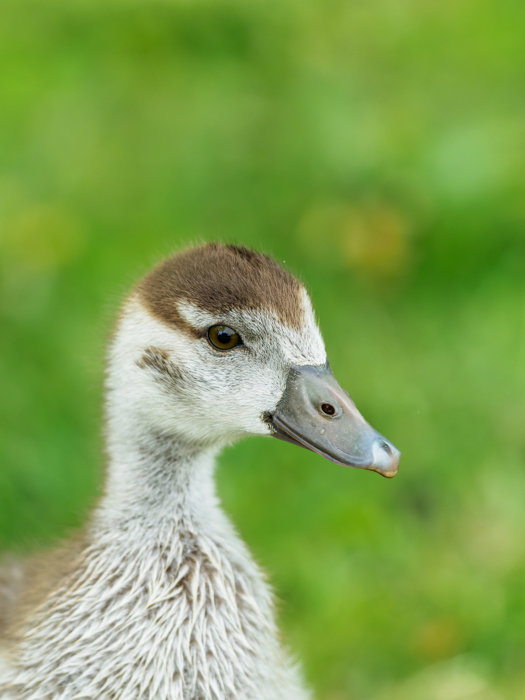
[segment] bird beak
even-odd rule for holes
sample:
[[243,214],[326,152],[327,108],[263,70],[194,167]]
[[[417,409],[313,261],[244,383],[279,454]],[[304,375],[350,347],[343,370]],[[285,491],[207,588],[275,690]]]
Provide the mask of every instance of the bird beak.
[[386,477],[395,477],[399,467],[400,453],[398,449],[370,426],[360,414],[351,398],[340,386],[327,364],[322,366],[294,366],[290,370],[285,390],[274,412],[269,418],[275,437],[307,448],[338,464],[375,471]]

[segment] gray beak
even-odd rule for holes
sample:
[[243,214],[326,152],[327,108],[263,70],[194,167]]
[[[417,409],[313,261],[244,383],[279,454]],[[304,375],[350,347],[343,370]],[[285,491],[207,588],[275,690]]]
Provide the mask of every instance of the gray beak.
[[310,449],[338,464],[375,471],[386,477],[394,477],[398,470],[400,458],[399,450],[369,425],[359,412],[351,398],[339,385],[327,364],[322,366],[295,366],[291,368],[284,393],[274,413],[268,419],[274,430],[275,437]]

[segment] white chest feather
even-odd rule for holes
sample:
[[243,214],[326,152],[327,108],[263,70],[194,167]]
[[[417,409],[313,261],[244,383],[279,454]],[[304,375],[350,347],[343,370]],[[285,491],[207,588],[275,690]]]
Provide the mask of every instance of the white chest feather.
[[166,517],[150,528],[141,520],[127,522],[117,531],[97,532],[97,545],[85,550],[60,589],[45,604],[33,619],[20,648],[17,661],[4,697],[70,699],[74,698],[169,699],[200,700],[232,698],[277,700],[308,697],[295,670],[278,644],[270,592],[256,566],[224,520],[216,536],[199,534],[191,519]]

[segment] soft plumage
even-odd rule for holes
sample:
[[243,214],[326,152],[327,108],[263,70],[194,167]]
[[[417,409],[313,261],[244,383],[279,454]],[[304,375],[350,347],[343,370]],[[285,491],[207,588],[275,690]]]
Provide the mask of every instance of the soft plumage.
[[[89,698],[212,700],[290,700],[310,697],[298,671],[277,637],[270,587],[222,510],[216,496],[213,473],[216,454],[225,445],[247,434],[273,435],[307,446],[338,462],[394,475],[400,453],[368,426],[328,372],[324,347],[305,288],[271,259],[243,248],[213,244],[181,253],[158,267],[139,284],[126,301],[110,349],[107,374],[106,429],[108,464],[104,492],[83,533],[72,544],[4,572],[4,601],[10,596],[9,615],[0,601],[0,625],[4,609],[4,652],[0,675],[0,697],[27,700]],[[216,325],[234,330],[243,343],[228,352],[213,346],[208,330]]]

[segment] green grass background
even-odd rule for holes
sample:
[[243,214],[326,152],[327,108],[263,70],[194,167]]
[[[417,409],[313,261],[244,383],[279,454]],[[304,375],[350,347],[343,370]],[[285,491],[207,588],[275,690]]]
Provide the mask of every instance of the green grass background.
[[525,8],[522,1],[270,0],[4,0],[0,6],[0,449],[0,548],[23,549],[51,543],[82,521],[100,486],[103,354],[119,302],[131,284],[158,259],[193,242],[218,239],[252,246],[273,254],[306,282],[312,294],[334,371],[370,422],[400,447],[404,456],[395,481],[340,467],[279,441],[252,439],[228,450],[221,459],[219,482],[224,504],[276,587],[284,637],[303,660],[307,678],[325,700],[512,700],[525,698],[525,185]]

